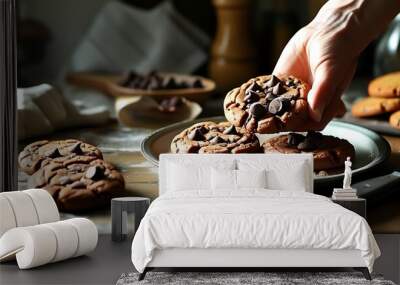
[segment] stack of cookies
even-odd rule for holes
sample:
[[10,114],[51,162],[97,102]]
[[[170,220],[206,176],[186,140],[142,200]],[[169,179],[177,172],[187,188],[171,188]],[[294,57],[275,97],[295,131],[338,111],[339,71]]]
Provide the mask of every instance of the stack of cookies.
[[400,72],[394,72],[378,77],[370,82],[368,88],[368,97],[358,100],[352,107],[352,114],[354,117],[365,118],[374,117],[382,115],[389,115],[389,122],[391,126],[397,129],[400,129]]
[[60,211],[75,212],[97,208],[109,205],[111,198],[119,196],[124,192],[124,180],[121,174],[110,164],[104,161],[101,151],[97,148],[89,144],[77,140],[70,139],[66,140],[49,141],[43,140],[27,145],[19,155],[18,159],[19,167],[30,176],[28,182],[30,188],[42,188],[48,191],[54,199]]
[[310,87],[299,79],[292,76],[279,78],[273,75],[267,75],[254,78],[227,93],[224,103],[224,112],[228,122],[217,123],[209,121],[195,124],[179,133],[171,142],[171,152],[176,153],[284,153],[297,153],[306,152],[313,153],[314,159],[315,171],[321,175],[342,170],[346,157],[354,158],[354,148],[348,141],[331,136],[326,136],[316,132],[310,132],[306,134],[296,133],[290,133],[276,136],[267,140],[260,145],[258,134],[268,134],[284,132],[304,131],[310,119],[308,113],[308,105],[306,97]]

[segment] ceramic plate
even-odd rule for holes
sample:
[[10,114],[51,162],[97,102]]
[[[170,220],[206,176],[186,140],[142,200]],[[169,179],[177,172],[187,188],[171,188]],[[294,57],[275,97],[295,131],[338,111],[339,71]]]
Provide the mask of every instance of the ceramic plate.
[[[390,156],[390,147],[386,140],[376,133],[365,128],[348,123],[336,121],[331,121],[321,133],[331,135],[345,139],[349,141],[354,145],[356,153],[355,160],[353,163],[353,175],[356,176],[371,170],[380,165]],[[170,144],[175,135],[195,123],[203,121],[214,121],[218,122],[226,120],[224,117],[213,117],[211,118],[206,118],[193,121],[177,123],[158,130],[151,134],[142,141],[141,148],[144,157],[156,165],[158,165],[158,156],[162,153],[170,153]],[[343,179],[343,174],[337,174],[325,176],[315,176],[316,183],[323,183],[336,182]],[[259,135],[260,143],[263,143],[266,139],[278,135],[276,134]]]

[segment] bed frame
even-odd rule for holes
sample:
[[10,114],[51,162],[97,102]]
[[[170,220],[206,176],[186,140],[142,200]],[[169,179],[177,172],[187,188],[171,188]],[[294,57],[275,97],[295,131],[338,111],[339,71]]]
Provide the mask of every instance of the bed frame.
[[147,272],[156,268],[227,268],[238,269],[238,271],[246,271],[246,269],[285,268],[320,268],[352,268],[363,273],[364,277],[368,280],[372,279],[359,250],[340,250],[318,249],[239,249],[235,248],[217,249],[172,248],[170,249],[156,250],[152,260],[145,269],[139,276],[139,280],[143,280]]
[[[147,272],[156,268],[200,268],[212,270],[218,268],[228,268],[240,271],[244,271],[252,269],[283,268],[290,270],[289,268],[353,268],[362,272],[367,281],[372,279],[359,250],[303,249],[271,249],[237,248],[209,248],[205,249],[201,248],[171,248],[155,250],[153,257],[143,272],[139,276],[139,280],[143,280]],[[213,154],[199,155],[188,154],[184,155],[164,154],[160,156],[159,181],[159,195],[167,192],[166,186],[168,161],[173,161],[178,162],[183,159],[199,164],[210,163],[214,160],[225,159],[235,159],[239,156],[231,155]],[[306,162],[309,170],[309,174],[306,181],[309,192],[313,192],[313,157],[309,154],[282,155],[248,154],[241,154],[239,159],[264,159],[266,164],[273,164],[274,159],[302,160]],[[288,168],[287,177],[290,178],[290,170]]]

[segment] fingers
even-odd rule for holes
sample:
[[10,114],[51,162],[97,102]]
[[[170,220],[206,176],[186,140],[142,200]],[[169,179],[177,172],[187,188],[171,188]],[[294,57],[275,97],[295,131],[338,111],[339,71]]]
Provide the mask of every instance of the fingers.
[[324,117],[328,117],[329,115],[324,113],[326,108],[332,104],[332,102],[342,102],[342,106],[334,105],[341,110],[341,117],[346,112],[343,102],[340,99],[345,89],[347,88],[351,81],[355,72],[357,64],[357,59],[351,61],[346,65],[342,64],[340,69],[328,61],[325,62],[318,67],[315,73],[315,78],[307,98],[310,106],[310,115],[317,123]]
[[308,94],[307,99],[310,106],[310,115],[316,122],[320,122],[323,114],[327,105],[331,102],[333,98],[336,94],[335,89],[336,89],[335,80],[333,77],[333,73],[330,68],[327,64],[323,64],[318,67],[314,76],[314,80],[311,88]]
[[337,107],[336,108],[336,113],[333,115],[337,118],[343,117],[344,116],[346,112],[346,108],[344,102],[340,99],[339,98],[339,103]]
[[346,111],[345,105],[344,105],[343,101],[339,98],[332,102],[327,106],[325,111],[324,114],[319,122],[315,121],[312,121],[306,126],[308,130],[320,131],[324,129],[327,124],[335,117],[339,117],[343,116]]
[[306,30],[303,28],[296,33],[289,41],[283,50],[274,68],[273,73],[278,76],[287,75],[292,75],[303,80],[308,81],[309,77],[309,71],[308,67],[306,51],[305,46],[306,38],[307,40]]

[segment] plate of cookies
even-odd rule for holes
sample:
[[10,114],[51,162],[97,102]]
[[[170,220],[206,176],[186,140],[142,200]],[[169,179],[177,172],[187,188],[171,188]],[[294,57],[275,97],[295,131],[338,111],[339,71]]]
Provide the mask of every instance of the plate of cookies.
[[316,182],[337,182],[343,178],[344,162],[348,156],[353,160],[354,176],[370,170],[382,164],[388,157],[390,153],[390,148],[387,142],[380,136],[371,130],[345,122],[331,121],[322,132],[307,131],[308,109],[306,98],[307,86],[300,80],[291,76],[280,78],[272,75],[256,77],[227,93],[224,103],[224,109],[225,117],[215,117],[186,122],[177,123],[158,130],[153,133],[143,140],[141,148],[143,155],[154,164],[158,164],[158,156],[163,153],[230,153],[234,154],[247,153],[312,153],[314,157],[314,169]]
[[345,120],[364,126],[379,132],[395,135],[400,135],[400,72],[393,72],[376,78],[369,83],[368,88],[368,96],[358,100],[352,105],[351,114],[346,116]]
[[203,101],[214,92],[216,87],[215,82],[207,78],[199,76],[153,71],[147,74],[139,74],[133,71],[130,71],[122,75],[81,72],[71,73],[67,75],[67,81],[72,84],[77,86],[94,89],[114,97],[148,96],[161,98],[170,97],[184,97],[189,100],[198,101]]

